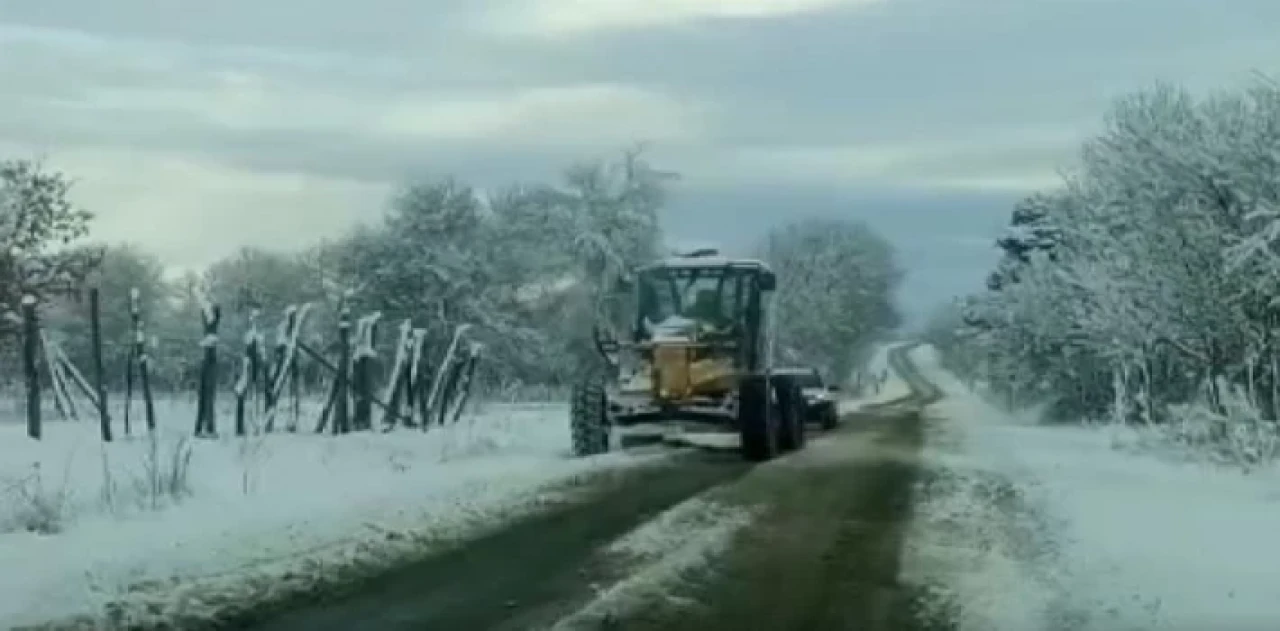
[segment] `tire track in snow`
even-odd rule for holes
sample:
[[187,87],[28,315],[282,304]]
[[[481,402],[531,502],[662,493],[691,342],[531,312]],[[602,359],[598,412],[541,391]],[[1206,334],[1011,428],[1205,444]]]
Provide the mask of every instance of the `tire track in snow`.
[[257,629],[264,631],[315,631],[359,629],[530,629],[553,622],[594,597],[593,583],[607,569],[599,566],[597,551],[637,526],[701,491],[731,481],[750,469],[736,454],[691,453],[679,455],[661,464],[605,476],[586,495],[521,520],[500,531],[353,586],[340,593],[312,593],[305,601],[290,603],[268,618],[261,611],[256,619],[228,620],[222,628]]

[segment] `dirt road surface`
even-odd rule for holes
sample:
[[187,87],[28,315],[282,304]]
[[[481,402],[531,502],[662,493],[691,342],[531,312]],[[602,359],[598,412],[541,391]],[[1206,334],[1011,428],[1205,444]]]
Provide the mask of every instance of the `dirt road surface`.
[[[925,628],[913,616],[913,589],[899,583],[900,555],[909,518],[922,438],[921,409],[938,394],[930,384],[920,383],[912,397],[846,417],[843,431],[811,446],[809,450],[756,470],[724,495],[731,501],[768,506],[766,513],[736,541],[732,552],[713,573],[684,596],[694,604],[643,612],[618,621],[610,629],[691,631],[806,630],[912,631]],[[918,380],[899,352],[894,367]]]
[[653,608],[611,616],[592,628],[640,630],[912,630],[920,628],[910,617],[910,593],[897,582],[903,535],[910,513],[921,435],[920,410],[936,393],[905,364],[905,347],[891,354],[891,365],[913,382],[914,395],[845,417],[841,429],[812,441],[806,450],[755,468],[741,463],[735,454],[687,453],[655,466],[616,475],[596,485],[584,498],[522,520],[499,532],[338,593],[319,594],[254,618],[229,621],[228,627],[276,631],[377,630],[423,629],[453,631],[544,629],[592,599],[597,582],[609,580],[609,568],[601,567],[599,551],[612,541],[679,502],[710,489],[720,501],[760,507],[762,516],[735,539],[728,554],[705,576],[682,588],[681,606]]

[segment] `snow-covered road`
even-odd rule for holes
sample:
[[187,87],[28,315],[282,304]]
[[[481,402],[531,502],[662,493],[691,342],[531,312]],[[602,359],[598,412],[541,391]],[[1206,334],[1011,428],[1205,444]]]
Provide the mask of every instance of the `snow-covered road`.
[[923,458],[926,466],[905,561],[904,579],[936,588],[930,602],[934,616],[955,619],[961,631],[1058,631],[1203,630],[1242,631],[1280,629],[1280,548],[1273,542],[1280,529],[1280,475],[1272,471],[1250,475],[1123,449],[1112,431],[1079,427],[1047,427],[993,408],[940,367],[932,348],[922,347],[913,354],[916,365],[948,395],[932,409]]

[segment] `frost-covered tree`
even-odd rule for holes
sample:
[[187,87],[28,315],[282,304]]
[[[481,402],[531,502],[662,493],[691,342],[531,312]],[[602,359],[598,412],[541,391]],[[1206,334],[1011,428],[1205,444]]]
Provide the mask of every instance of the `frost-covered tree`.
[[[1224,414],[1239,389],[1261,417],[1275,418],[1280,382],[1276,340],[1280,270],[1276,255],[1280,194],[1280,89],[1265,80],[1247,89],[1199,99],[1174,86],[1160,85],[1118,100],[1106,117],[1103,131],[1083,146],[1078,164],[1059,189],[1039,196],[1035,212],[1015,211],[1013,232],[1021,238],[1000,242],[1007,252],[988,292],[970,298],[966,321],[980,330],[967,341],[970,356],[984,357],[975,371],[995,388],[1022,399],[1049,399],[1063,418],[1110,415],[1117,419],[1159,422],[1180,405],[1198,402],[1214,414]],[[1028,247],[1022,236],[1051,247]],[[1043,229],[1028,233],[1027,224]]]
[[[256,325],[259,331],[274,330],[288,307],[313,302],[313,309],[322,305],[326,296],[318,276],[310,266],[310,260],[294,253],[272,251],[254,247],[243,247],[231,255],[213,263],[202,274],[200,286],[209,299],[221,307],[223,316],[219,329],[220,339],[231,349],[238,353],[244,345],[245,336],[249,330],[253,313],[257,313]],[[187,328],[197,331],[201,324],[199,311],[191,304],[183,316],[191,319],[186,324]]]
[[291,253],[277,252],[255,247],[243,247],[233,254],[210,265],[203,273],[205,289],[212,300],[222,305],[227,312],[242,312],[252,309],[259,309],[265,314],[279,314],[288,306],[322,298],[322,290],[316,277],[303,258]]
[[666,199],[668,183],[679,176],[657,169],[645,160],[639,148],[626,151],[617,161],[599,161],[577,165],[567,172],[564,184],[556,190],[562,220],[559,229],[568,244],[579,268],[575,275],[579,282],[573,291],[567,293],[553,333],[567,341],[565,351],[575,370],[594,362],[596,351],[587,332],[597,323],[617,330],[625,326],[623,322],[629,304],[616,283],[637,267],[659,257],[662,240],[658,211]]
[[890,244],[862,222],[836,219],[807,219],[792,222],[771,230],[758,247],[759,256],[773,266],[778,278],[774,314],[780,360],[816,364],[835,380],[847,377],[856,359],[869,343],[900,324],[900,316],[894,305],[895,293],[903,277]]
[[1051,253],[1061,238],[1061,229],[1052,222],[1051,215],[1055,204],[1061,203],[1061,198],[1045,194],[1036,194],[1021,201],[1014,208],[1008,229],[996,242],[997,247],[1004,251],[1004,256],[997,268],[988,279],[988,288],[998,290],[1005,285],[1018,281],[1018,270],[1029,262],[1032,254],[1036,252]]
[[48,169],[38,162],[29,160],[0,160],[0,313],[7,315],[0,318],[0,346],[10,349],[19,330],[15,315],[23,296],[29,294],[44,300],[76,288],[97,265],[101,257],[101,250],[91,247],[77,247],[88,232],[93,215],[70,202],[71,180],[60,172]]
[[626,152],[619,160],[587,163],[570,168],[559,185],[518,185],[483,194],[455,180],[425,181],[408,186],[393,201],[382,224],[364,228],[329,246],[322,265],[337,284],[352,291],[358,308],[382,311],[385,319],[410,318],[428,329],[428,352],[441,351],[456,324],[469,323],[489,347],[486,378],[499,381],[564,382],[591,351],[588,332],[595,317],[610,318],[610,282],[655,255],[660,236],[656,213],[665,196],[664,182],[671,177],[649,166],[637,152]]
[[[87,277],[88,282],[100,289],[100,314],[104,366],[111,375],[119,375],[122,380],[134,338],[130,309],[130,290],[137,287],[139,293],[139,307],[147,325],[148,343],[155,350],[153,360],[159,366],[168,355],[167,351],[181,345],[184,340],[171,338],[168,329],[173,317],[173,289],[164,279],[164,266],[157,257],[134,244],[121,244],[103,247],[101,262],[97,269]],[[46,323],[51,338],[58,342],[72,362],[87,376],[93,364],[87,300],[78,295],[73,297],[59,297],[50,302],[46,317]],[[157,368],[157,387],[164,387],[164,370]],[[113,388],[122,384],[108,383]]]

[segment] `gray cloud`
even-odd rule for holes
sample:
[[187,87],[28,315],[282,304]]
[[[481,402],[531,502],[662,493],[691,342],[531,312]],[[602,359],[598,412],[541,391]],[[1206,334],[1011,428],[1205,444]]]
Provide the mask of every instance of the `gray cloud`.
[[[798,213],[863,216],[900,244],[913,273],[908,292],[917,307],[965,274],[977,284],[992,255],[976,245],[996,231],[1016,196],[1050,180],[1115,95],[1165,78],[1203,90],[1239,82],[1253,69],[1270,70],[1280,48],[1274,37],[1280,5],[1272,0],[1041,0],[826,2],[796,14],[735,17],[686,15],[680,22],[640,14],[662,3],[618,3],[628,11],[574,32],[511,28],[513,16],[536,13],[560,0],[320,1],[297,4],[236,0],[196,6],[153,0],[0,2],[0,78],[7,96],[0,108],[0,146],[10,153],[42,153],[81,176],[83,202],[100,210],[107,236],[125,235],[154,245],[178,264],[199,264],[247,240],[298,244],[372,213],[391,184],[425,174],[454,174],[483,185],[552,177],[562,165],[636,140],[655,139],[654,159],[686,174],[668,222],[673,232],[696,239],[729,223],[728,241],[745,243],[777,219]],[[234,221],[211,221],[205,215],[251,218],[265,206],[275,214],[248,238]],[[157,184],[140,164],[169,178]],[[135,226],[167,226],[143,234]]]

